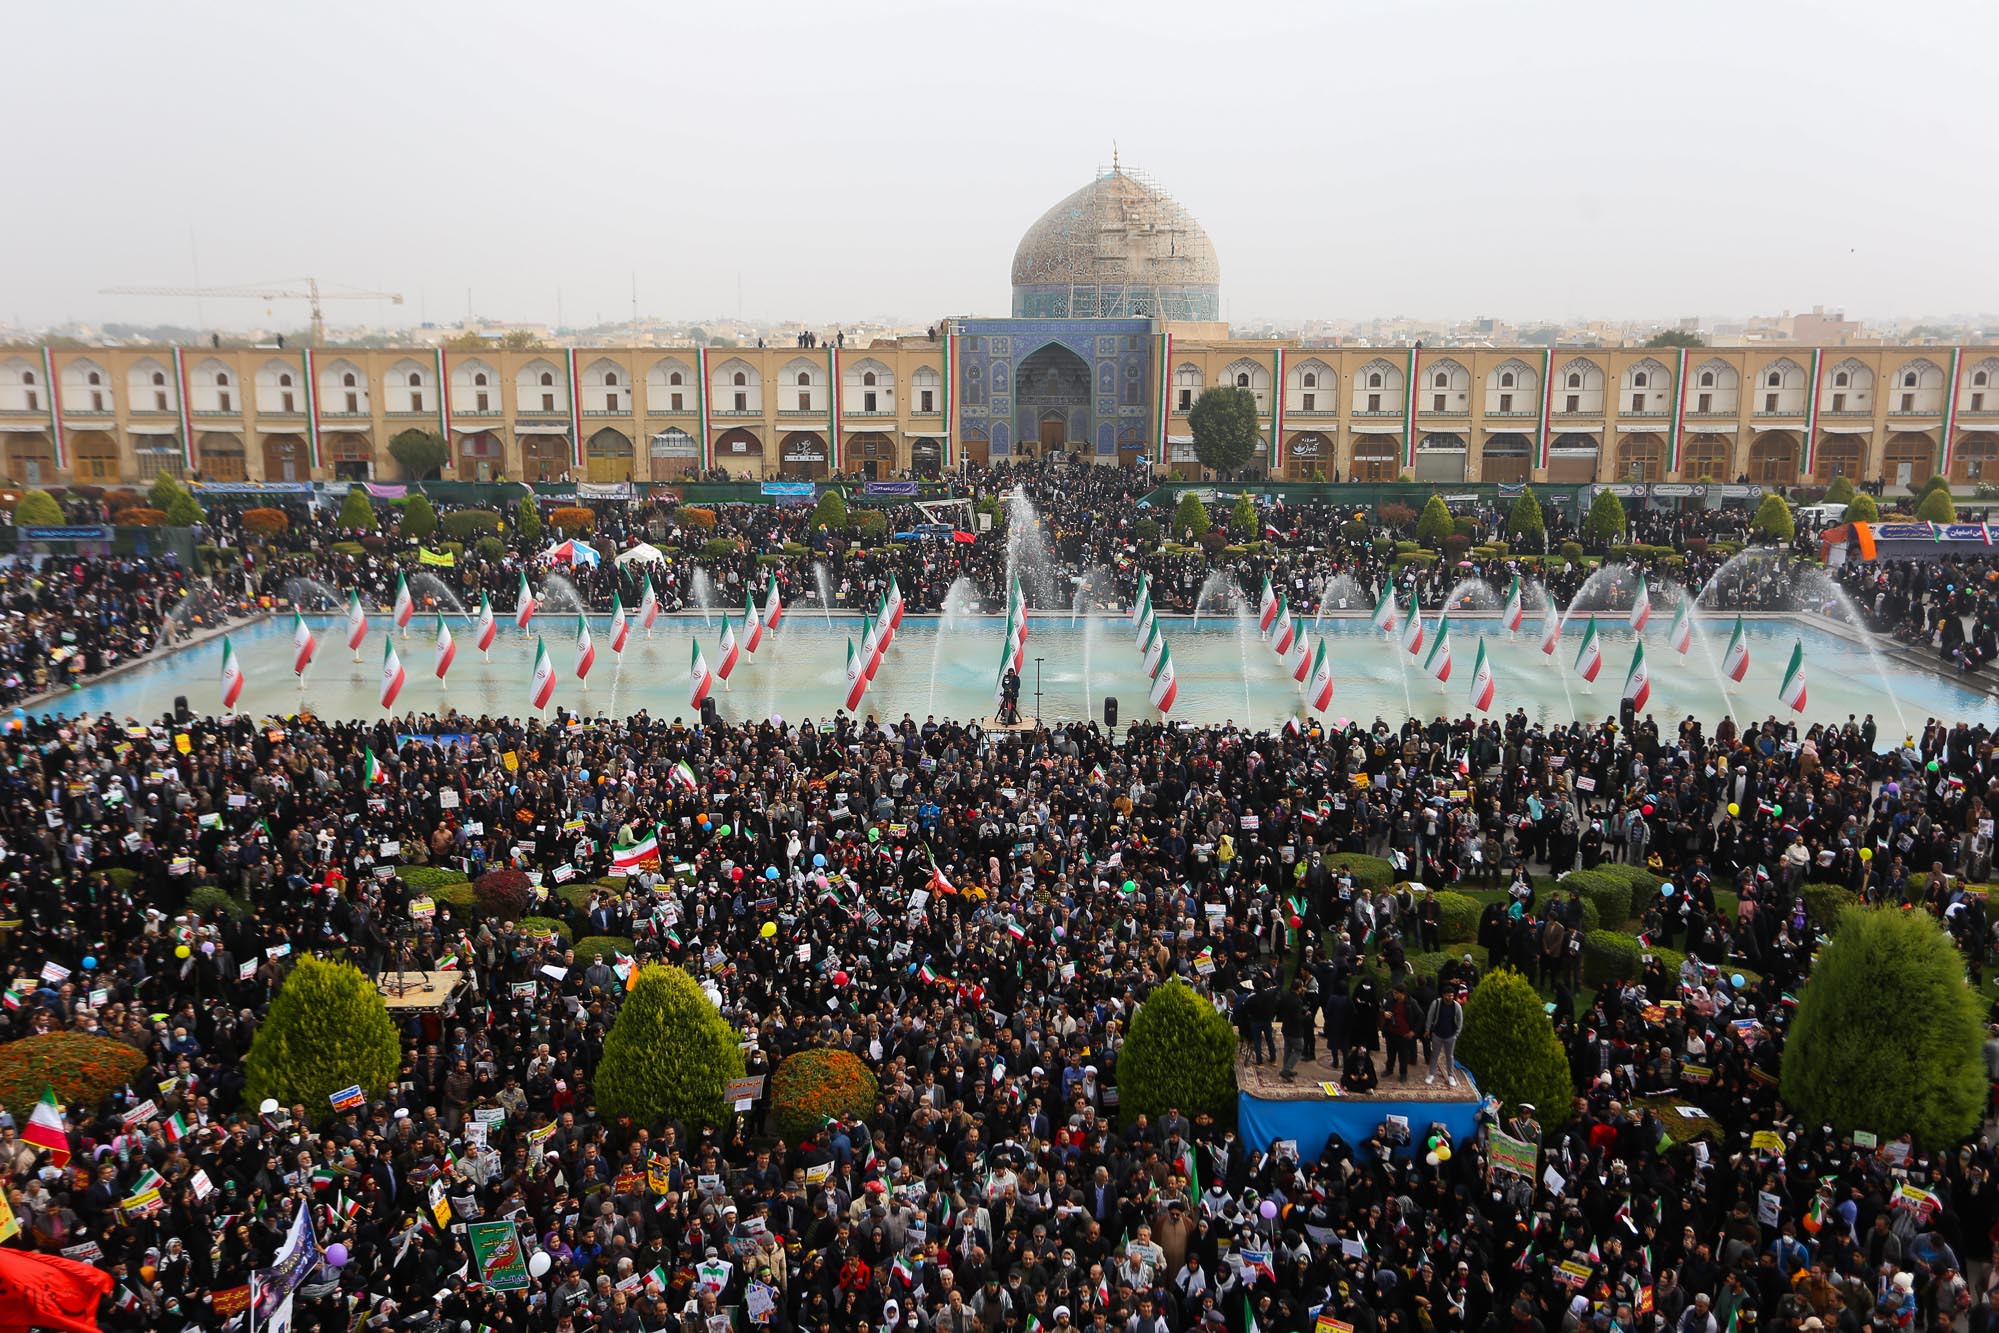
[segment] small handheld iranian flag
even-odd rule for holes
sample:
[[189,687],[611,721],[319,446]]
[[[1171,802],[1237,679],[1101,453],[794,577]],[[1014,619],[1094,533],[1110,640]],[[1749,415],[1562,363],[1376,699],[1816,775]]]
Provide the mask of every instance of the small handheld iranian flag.
[[1554,656],[1559,646],[1563,628],[1563,619],[1558,607],[1550,596],[1544,615],[1540,647],[1544,655]]
[[392,706],[406,680],[406,674],[395,648],[393,639],[385,640],[385,651],[382,665],[380,698],[382,707],[386,709]]
[[46,1089],[21,1134],[22,1141],[35,1148],[49,1153],[52,1165],[60,1170],[70,1159],[69,1135],[64,1116],[51,1087]]
[[649,570],[645,575],[644,589],[639,614],[640,622],[650,635],[659,613],[659,600]]
[[316,640],[301,614],[296,611],[293,637],[294,659],[294,668],[295,674],[302,676],[313,658],[316,647]]
[[676,785],[691,793],[698,789],[698,778],[692,767],[684,759],[675,764],[669,775],[671,781]]
[[394,622],[407,636],[407,629],[413,614],[414,604],[404,576],[399,572],[393,607]]
[[1149,692],[1149,702],[1163,714],[1169,713],[1177,697],[1177,676],[1170,655],[1170,647],[1162,647],[1160,665]]
[[867,679],[865,662],[850,638],[847,643],[846,677],[847,691],[845,698],[846,711],[857,714],[867,687]]
[[1396,630],[1399,619],[1399,610],[1394,597],[1393,583],[1384,583],[1381,595],[1374,608],[1371,617],[1371,623],[1374,628],[1385,633],[1392,633]]
[[536,610],[535,598],[525,572],[521,572],[516,601],[515,617],[518,628],[525,630]]
[[230,638],[224,637],[220,682],[222,707],[225,712],[233,710],[242,692],[244,685],[244,675]]
[[1807,685],[1801,641],[1796,642],[1780,686],[1780,699],[1795,712],[1803,712],[1807,702]]
[[763,634],[763,626],[761,616],[754,599],[746,592],[743,615],[744,619],[744,650],[753,655],[759,648]]
[[1150,605],[1149,582],[1148,576],[1142,570],[1135,593],[1129,617],[1134,628],[1142,627],[1145,616],[1145,610]]
[[357,591],[350,590],[347,611],[347,644],[356,654],[355,660],[359,661],[359,650],[366,636],[368,627],[368,617]]
[[1516,632],[1520,630],[1524,621],[1524,606],[1521,581],[1517,573],[1513,578],[1502,612],[1502,627],[1509,632]]
[[1330,708],[1335,689],[1335,684],[1331,663],[1327,653],[1325,641],[1321,638],[1315,652],[1307,694],[1310,707],[1323,714]]
[[1402,647],[1410,656],[1415,656],[1421,651],[1426,638],[1419,607],[1412,592],[1412,601],[1402,632]]
[[487,653],[495,637],[497,627],[488,596],[482,591],[475,636],[476,646],[483,653]]
[[437,657],[435,673],[440,682],[444,681],[455,658],[456,648],[455,639],[442,614],[438,614],[436,625],[436,643]]
[[1481,711],[1490,711],[1496,692],[1496,680],[1482,640],[1478,647],[1471,687],[1471,706]]
[[1603,660],[1596,622],[1593,614],[1586,625],[1585,632],[1574,663],[1574,670],[1586,683],[1593,683],[1601,670]]
[[1723,671],[1731,681],[1739,683],[1744,680],[1750,664],[1750,653],[1746,639],[1743,617],[1738,614],[1723,660]]
[[1425,671],[1440,684],[1446,683],[1450,677],[1452,666],[1452,655],[1449,623],[1447,613],[1440,620],[1436,637],[1424,664]]
[[1642,631],[1648,622],[1651,612],[1651,602],[1648,585],[1642,571],[1640,571],[1633,603],[1628,619],[1629,627],[1635,632]]
[[386,781],[386,775],[380,762],[371,747],[364,751],[363,778],[364,786],[372,786]]
[[1273,648],[1280,657],[1288,654],[1295,634],[1295,628],[1288,605],[1288,596],[1280,595],[1278,601],[1278,613],[1274,619],[1271,634]]
[[1692,634],[1690,609],[1692,598],[1684,595],[1675,607],[1675,614],[1669,632],[1669,642],[1674,651],[1684,657],[1690,651]]
[[714,679],[697,640],[692,646],[689,679],[689,708],[699,710],[711,691]]
[[640,868],[647,859],[657,861],[660,857],[656,830],[639,835],[630,843],[614,842],[612,862],[614,868],[628,871]]
[[577,624],[576,645],[577,658],[576,673],[578,679],[587,681],[587,676],[594,665],[595,657],[594,643],[586,616],[579,613]]
[[1279,599],[1266,575],[1262,583],[1259,601],[1259,631],[1267,634],[1279,611]]
[[1649,700],[1650,688],[1649,670],[1646,666],[1642,642],[1634,645],[1634,656],[1622,693],[1622,699],[1630,703],[1634,711],[1644,710]]
[[764,621],[767,628],[773,631],[778,630],[783,612],[783,605],[774,571],[768,577],[764,609]]
[[735,668],[740,655],[740,648],[729,618],[725,611],[719,641],[719,651],[720,659],[716,669],[717,676],[726,684]]
[[614,604],[611,625],[611,646],[614,654],[623,654],[629,635],[629,620],[623,607],[621,598],[614,590]]
[[531,681],[531,706],[537,710],[546,709],[556,684],[556,673],[543,640],[538,637]]

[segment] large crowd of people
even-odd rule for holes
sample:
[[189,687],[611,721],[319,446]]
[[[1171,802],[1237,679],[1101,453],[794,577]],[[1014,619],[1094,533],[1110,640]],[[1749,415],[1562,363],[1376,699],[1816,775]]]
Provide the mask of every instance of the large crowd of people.
[[[346,1262],[312,1271],[295,1292],[295,1327],[846,1333],[1710,1333],[1999,1329],[1993,1149],[1985,1143],[1868,1142],[1799,1120],[1776,1092],[1789,1011],[1828,922],[1807,909],[1807,883],[1937,916],[1982,982],[1995,938],[1983,897],[1999,778],[1989,726],[1946,719],[1909,738],[1878,735],[1874,721],[1538,726],[1525,717],[1408,719],[1288,733],[1074,721],[1014,732],[903,717],[719,724],[642,714],[603,724],[449,715],[390,719],[31,717],[0,734],[0,967],[11,981],[0,1033],[80,1032],[129,1043],[144,1066],[102,1102],[64,1106],[67,1164],[25,1137],[31,1105],[3,1108],[0,1169],[22,1247],[89,1260],[112,1278],[98,1316],[105,1329],[240,1328],[242,1288],[284,1245],[300,1209]],[[1324,1044],[1354,1089],[1414,1066],[1449,1078],[1458,989],[1504,964],[1541,986],[1571,1064],[1572,1107],[1494,1106],[1481,1123],[1537,1145],[1545,1176],[1491,1173],[1482,1131],[1435,1162],[1370,1136],[1294,1161],[1204,1107],[1132,1115],[1116,1091],[1128,1022],[1156,985],[1180,977],[1231,1018],[1246,1062]],[[604,1117],[593,1092],[629,965],[679,964],[710,988],[757,1074],[808,1048],[851,1051],[879,1075],[878,1104],[792,1139],[776,1131],[767,1097],[716,1125]],[[387,602],[398,560],[332,555],[330,520],[303,516],[287,551],[251,545],[218,513],[212,537],[235,557],[211,583],[161,561],[55,560],[6,575],[4,653],[17,698],[60,679],[55,643],[87,673],[152,646],[187,595],[217,616],[304,575]],[[250,1105],[243,1061],[294,961],[306,952],[462,974],[452,1008],[402,1020],[402,1068],[385,1096],[342,1109]],[[1251,555],[1165,555],[1137,540],[1137,478],[1107,470],[1032,489],[1057,578],[1101,568],[1113,599],[1146,570],[1166,605],[1190,605],[1211,575],[1372,597],[1389,568],[1336,507],[1264,508],[1269,546]],[[726,604],[786,541],[813,554],[775,567],[802,592],[820,560],[840,601],[859,605],[893,571],[913,607],[935,606],[961,577],[996,598],[1003,543],[815,544],[806,510],[722,508],[715,529],[604,528],[606,541],[654,540],[682,569],[717,531],[740,539],[742,560],[706,564]],[[1678,887],[1645,905],[1644,937],[1662,950],[1630,981],[1590,984],[1579,966],[1586,905],[1560,876],[1613,861],[1654,868]],[[1885,627],[1986,622],[1995,612],[1986,568],[1901,566],[1842,574],[1863,612]],[[536,871],[555,935],[446,903],[413,918],[415,867]],[[455,1218],[513,1219],[548,1268],[520,1291],[485,1284],[462,1230],[434,1221],[439,1197]],[[1639,521],[1691,585],[1725,563],[1701,548],[1729,519],[1648,515]],[[507,606],[528,548],[438,572]],[[1406,572],[1428,607],[1469,574],[1504,586],[1503,561]],[[1482,894],[1475,939],[1442,939],[1432,890]],[[660,869],[609,877],[610,849],[658,827]],[[1336,853],[1380,856],[1396,869],[1388,885],[1343,869]],[[609,605],[610,562],[572,574],[591,600]],[[1284,966],[1293,914],[1311,945],[1293,985]],[[1581,571],[1549,576],[1558,599],[1580,587]],[[1785,576],[1734,569],[1759,589]]]

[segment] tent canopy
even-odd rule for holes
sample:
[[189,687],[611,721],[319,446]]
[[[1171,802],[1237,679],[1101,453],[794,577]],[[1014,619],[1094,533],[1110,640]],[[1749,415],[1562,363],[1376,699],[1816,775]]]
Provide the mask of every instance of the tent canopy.
[[641,542],[616,557],[614,563],[621,566],[631,563],[650,564],[665,563],[666,557],[660,549],[648,543]]

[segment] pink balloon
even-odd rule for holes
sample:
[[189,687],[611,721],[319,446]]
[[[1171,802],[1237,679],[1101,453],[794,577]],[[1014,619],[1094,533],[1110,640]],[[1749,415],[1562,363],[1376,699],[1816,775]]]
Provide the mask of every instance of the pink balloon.
[[1274,1201],[1266,1199],[1259,1204],[1259,1213],[1266,1220],[1274,1220],[1278,1213],[1278,1208]]

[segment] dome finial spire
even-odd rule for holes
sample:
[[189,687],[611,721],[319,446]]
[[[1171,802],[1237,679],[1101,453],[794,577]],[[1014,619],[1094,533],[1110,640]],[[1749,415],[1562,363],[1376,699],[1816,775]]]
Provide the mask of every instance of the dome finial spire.
[[1121,174],[1121,168],[1117,141],[1114,138],[1113,145],[1113,168],[1114,174]]

